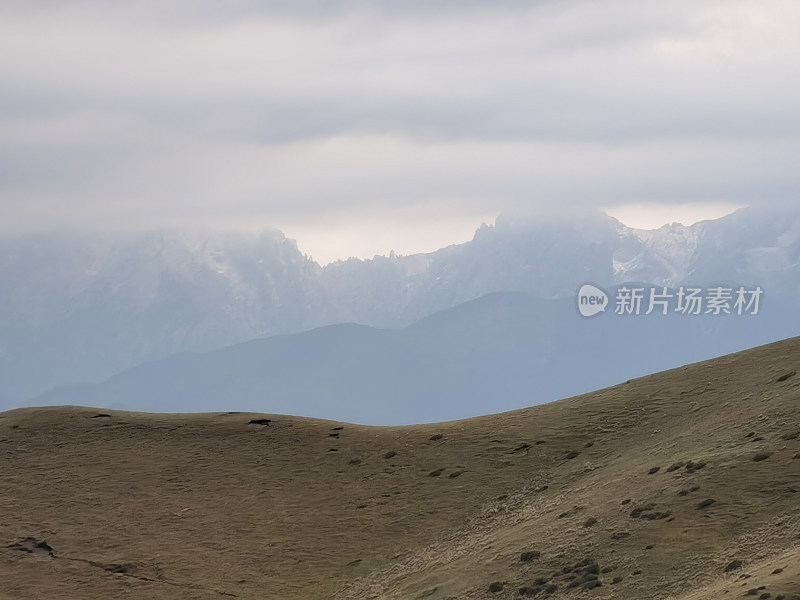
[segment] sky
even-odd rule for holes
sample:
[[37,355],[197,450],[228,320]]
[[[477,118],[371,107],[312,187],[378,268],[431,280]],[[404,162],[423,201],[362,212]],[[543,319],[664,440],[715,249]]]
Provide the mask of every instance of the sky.
[[689,0],[521,1],[430,0],[316,1],[195,0],[131,1],[5,0],[0,6],[0,232],[71,228],[109,231],[163,227],[280,228],[317,260],[425,251],[469,239],[476,228],[505,211],[604,210],[633,226],[654,227],[673,220],[688,223],[725,214],[737,207],[796,201],[800,174],[796,164],[800,149],[800,4],[796,0],[726,1]]

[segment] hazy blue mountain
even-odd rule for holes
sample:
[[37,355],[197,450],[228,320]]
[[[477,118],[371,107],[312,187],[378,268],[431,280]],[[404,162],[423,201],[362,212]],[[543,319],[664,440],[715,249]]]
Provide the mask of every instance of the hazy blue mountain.
[[789,305],[800,301],[800,210],[773,212],[745,210],[725,218],[688,227],[673,224],[654,231],[636,231],[601,213],[563,219],[502,216],[495,225],[479,227],[472,241],[426,254],[340,261],[321,268],[280,233],[244,234],[158,232],[113,236],[66,233],[0,237],[0,396],[24,401],[58,385],[99,381],[135,365],[183,352],[202,352],[258,338],[295,333],[330,324],[353,322],[378,328],[402,328],[435,313],[495,292],[521,291],[545,299],[566,298],[587,280],[605,286],[633,280],[660,285],[700,284],[721,281],[764,286],[768,298]]
[[74,234],[40,234],[0,239],[0,393],[19,398],[35,394],[60,383],[98,380],[141,362],[188,350],[208,350],[263,335],[306,329],[326,322],[326,302],[316,282],[320,267],[302,255],[292,242],[276,231],[255,236],[233,235],[201,236],[161,232],[114,237]]
[[356,324],[333,325],[298,334],[259,339],[206,353],[177,355],[128,370],[100,384],[59,388],[35,400],[35,404],[76,404],[149,411],[254,411],[339,419],[372,424],[397,424],[462,418],[531,405],[598,389],[632,378],[800,334],[800,323],[785,309],[773,303],[758,316],[687,316],[681,314],[619,317],[611,311],[588,320],[578,315],[574,299],[541,300],[523,293],[496,293],[435,314],[399,330],[378,329]]

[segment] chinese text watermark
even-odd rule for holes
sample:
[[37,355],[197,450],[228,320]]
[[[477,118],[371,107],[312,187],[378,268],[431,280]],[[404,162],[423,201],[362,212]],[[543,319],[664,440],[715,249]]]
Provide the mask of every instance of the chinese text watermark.
[[[666,315],[673,313],[684,315],[704,315],[721,316],[725,315],[754,316],[759,313],[764,292],[760,286],[749,288],[744,286],[734,287],[692,287],[682,286],[674,290],[664,287],[640,287],[623,285],[617,289],[613,302],[615,314],[621,316],[632,316],[657,314]],[[606,311],[612,302],[607,293],[593,284],[584,284],[578,292],[578,307],[582,316],[590,317]]]

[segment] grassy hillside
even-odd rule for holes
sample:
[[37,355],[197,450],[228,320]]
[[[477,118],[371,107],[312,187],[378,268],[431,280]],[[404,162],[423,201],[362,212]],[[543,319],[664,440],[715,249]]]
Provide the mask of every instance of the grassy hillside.
[[376,428],[282,416],[242,414],[158,415],[77,408],[23,409],[0,414],[0,599],[273,599],[428,599],[593,598],[638,599],[800,598],[800,373],[800,339],[793,340],[652,376],[587,395],[510,413],[427,426]]

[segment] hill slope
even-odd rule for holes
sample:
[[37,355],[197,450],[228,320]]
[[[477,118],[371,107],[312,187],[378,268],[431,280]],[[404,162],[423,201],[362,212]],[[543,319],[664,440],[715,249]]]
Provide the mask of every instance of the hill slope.
[[514,412],[427,426],[376,428],[289,417],[240,414],[155,415],[72,408],[24,409],[0,414],[0,598],[255,599],[508,599],[522,597],[704,600],[743,597],[751,589],[755,598],[800,598],[800,378],[800,339],[796,339],[645,378],[584,396]]

